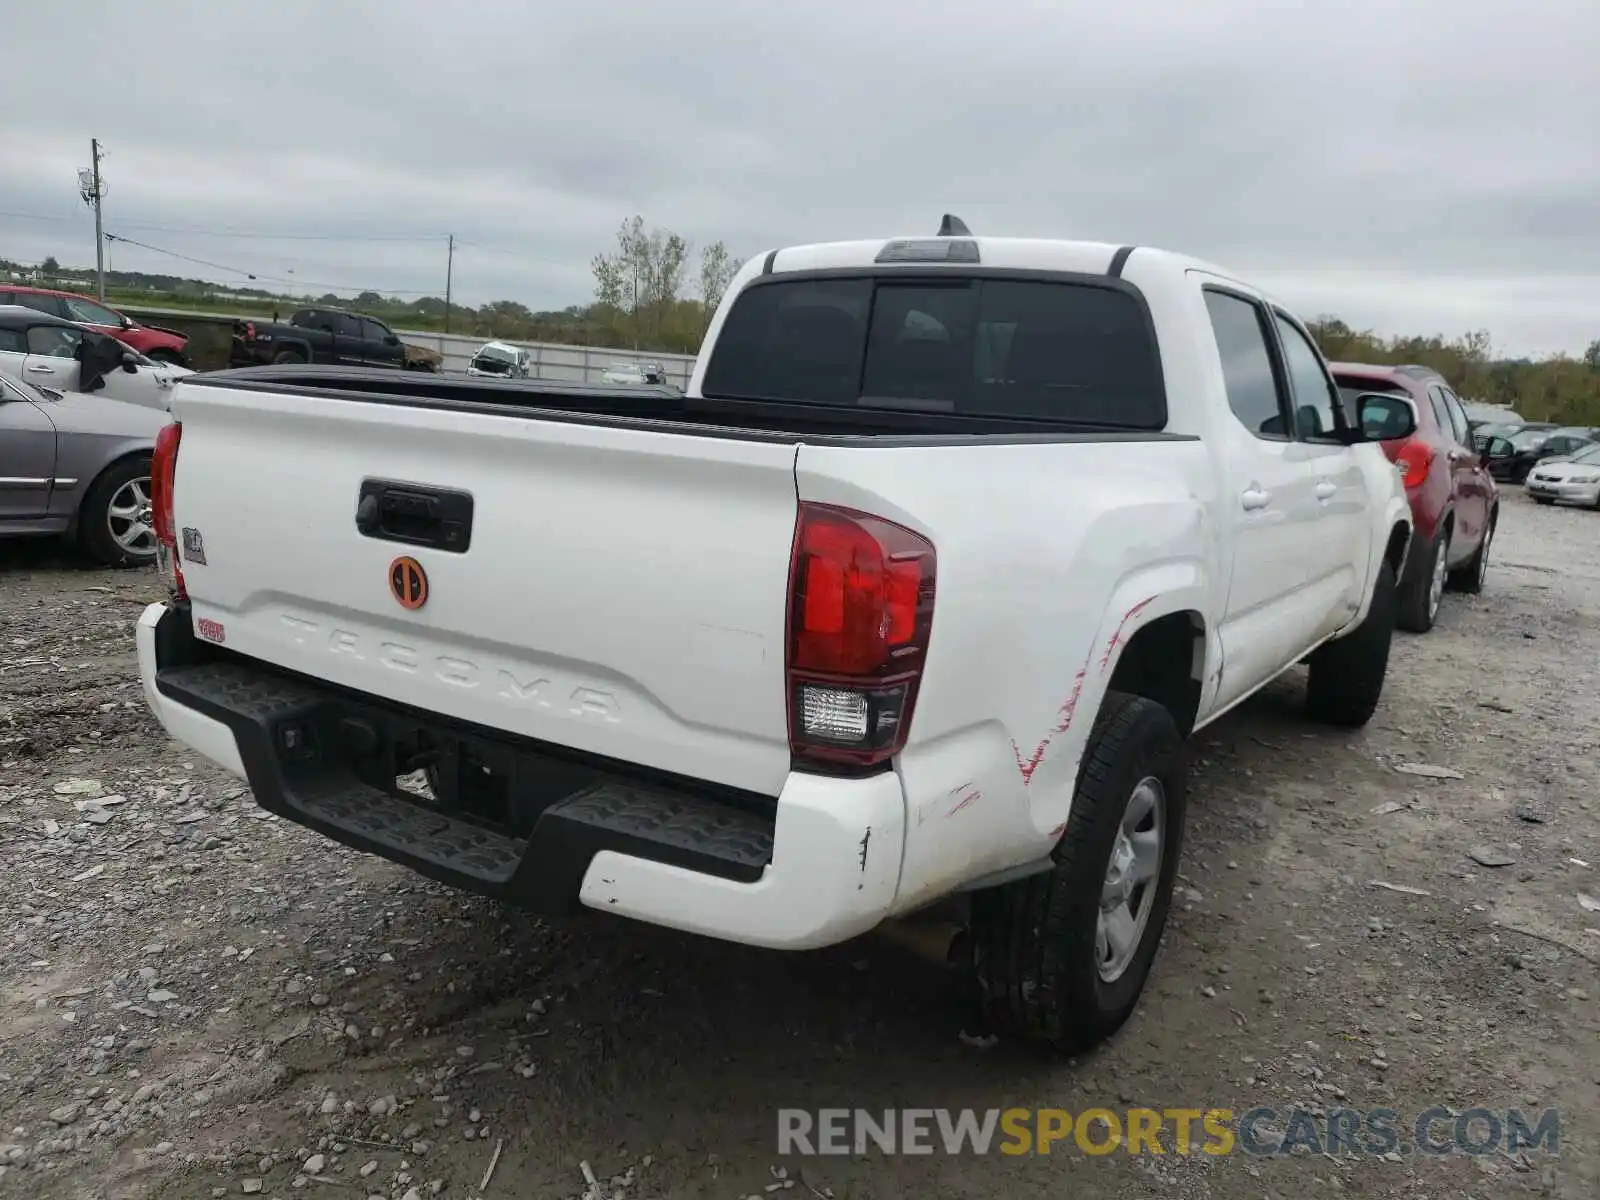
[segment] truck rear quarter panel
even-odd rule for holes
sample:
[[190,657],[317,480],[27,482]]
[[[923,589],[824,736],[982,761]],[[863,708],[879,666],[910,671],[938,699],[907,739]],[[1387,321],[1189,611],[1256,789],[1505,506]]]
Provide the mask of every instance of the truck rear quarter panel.
[[936,601],[929,653],[906,749],[897,760],[907,803],[904,857],[895,911],[906,911],[972,880],[1046,858],[1065,827],[1084,745],[1123,648],[1145,623],[1173,612],[1211,612],[1215,537],[1208,515],[1211,481],[1204,448],[1196,440],[1156,438],[1124,441],[870,449],[803,446],[796,465],[799,498],[866,510],[925,534],[937,549]]

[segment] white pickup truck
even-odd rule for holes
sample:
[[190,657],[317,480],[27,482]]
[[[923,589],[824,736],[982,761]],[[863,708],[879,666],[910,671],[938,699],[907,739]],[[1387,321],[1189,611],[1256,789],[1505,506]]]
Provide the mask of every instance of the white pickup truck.
[[[1351,727],[1370,718],[1383,685],[1410,518],[1397,472],[1346,415],[1305,326],[1255,288],[1214,266],[1149,248],[951,235],[801,246],[756,256],[730,285],[685,393],[309,366],[252,368],[184,379],[154,465],[158,528],[172,600],[143,612],[137,642],[146,698],[171,735],[246,780],[265,809],[437,879],[533,909],[596,909],[761,947],[807,948],[840,942],[940,899],[969,896],[971,965],[993,1020],[1008,1031],[1075,1051],[1111,1035],[1136,1005],[1164,926],[1184,825],[1183,738],[1304,660],[1312,716]],[[1388,434],[1413,418],[1402,400],[1372,395],[1360,410]]]

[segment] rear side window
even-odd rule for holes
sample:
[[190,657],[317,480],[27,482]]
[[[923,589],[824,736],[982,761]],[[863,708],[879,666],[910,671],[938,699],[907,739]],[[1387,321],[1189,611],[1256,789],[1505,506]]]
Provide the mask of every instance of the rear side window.
[[1220,357],[1229,405],[1237,418],[1253,434],[1262,438],[1287,439],[1288,431],[1260,310],[1254,303],[1234,295],[1208,289],[1203,293]]
[[36,325],[27,330],[27,346],[30,354],[47,357],[64,358],[74,358],[83,335],[74,327],[53,325]]
[[1156,341],[1138,301],[1124,290],[1086,284],[957,276],[930,280],[867,278],[789,280],[749,287],[736,300],[713,350],[704,381],[704,393],[713,397],[944,412],[981,417],[1017,418],[1124,428],[1159,429],[1166,424],[1166,408]]
[[14,297],[14,303],[54,316],[63,316],[63,311],[60,299],[56,296],[25,292],[17,292]]

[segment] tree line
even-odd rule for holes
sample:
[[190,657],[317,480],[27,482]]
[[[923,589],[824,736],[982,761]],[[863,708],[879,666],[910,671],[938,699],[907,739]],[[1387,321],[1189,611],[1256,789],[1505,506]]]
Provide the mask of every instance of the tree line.
[[1335,316],[1324,316],[1307,324],[1330,361],[1423,365],[1440,372],[1466,402],[1512,406],[1525,419],[1558,421],[1564,424],[1600,426],[1600,338],[1590,342],[1581,356],[1556,355],[1538,359],[1495,357],[1489,332],[1480,330],[1451,339],[1438,335],[1385,337],[1369,330],[1355,330]]

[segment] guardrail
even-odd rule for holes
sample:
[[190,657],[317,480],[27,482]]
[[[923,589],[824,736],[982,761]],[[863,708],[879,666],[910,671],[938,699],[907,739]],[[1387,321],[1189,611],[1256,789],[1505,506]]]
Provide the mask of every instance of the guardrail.
[[[576,382],[599,382],[601,374],[613,364],[654,362],[661,366],[669,382],[681,388],[687,386],[696,360],[694,356],[547,343],[529,342],[501,338],[493,340],[528,349],[533,356],[532,373],[538,378]],[[472,354],[489,339],[464,337],[439,333],[396,329],[396,333],[403,341],[435,350],[444,356],[443,370],[465,371]]]
[[[515,339],[472,337],[438,332],[395,329],[395,333],[405,342],[431,349],[444,356],[443,369],[448,372],[464,372],[473,353],[491,339],[524,348],[531,352],[535,377],[570,382],[599,382],[601,374],[614,363],[659,363],[670,383],[685,388],[694,369],[695,356],[555,343],[528,342]],[[210,314],[168,309],[124,306],[122,310],[150,324],[173,328],[191,337],[189,358],[198,369],[218,369],[227,365],[232,325],[235,320],[271,321],[271,317],[240,314]]]

